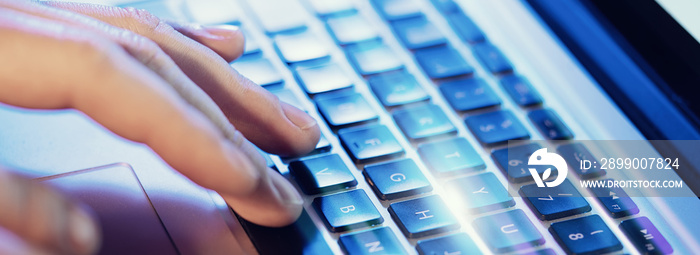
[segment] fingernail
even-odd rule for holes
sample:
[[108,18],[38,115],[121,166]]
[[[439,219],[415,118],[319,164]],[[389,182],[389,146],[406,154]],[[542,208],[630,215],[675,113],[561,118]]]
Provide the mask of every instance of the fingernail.
[[215,25],[213,26],[201,26],[201,29],[207,33],[218,37],[225,38],[231,38],[235,36],[239,33],[240,33],[240,29],[238,26],[230,25]]
[[292,185],[289,181],[278,175],[276,176],[271,176],[274,185],[278,192],[280,201],[289,207],[295,207],[303,205],[303,200],[301,196],[296,189]]
[[287,118],[294,124],[303,130],[310,128],[317,125],[317,121],[305,112],[291,105],[282,102],[282,108]]
[[94,254],[99,245],[100,235],[97,225],[84,209],[75,207],[71,216],[71,236],[74,246],[75,251],[79,254]]

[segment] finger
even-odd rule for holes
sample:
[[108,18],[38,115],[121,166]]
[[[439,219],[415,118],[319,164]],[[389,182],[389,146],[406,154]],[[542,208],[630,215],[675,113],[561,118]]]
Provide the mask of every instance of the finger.
[[193,24],[168,21],[167,23],[177,31],[190,38],[209,48],[222,57],[225,61],[229,62],[233,61],[242,55],[244,50],[245,39],[243,34],[237,26],[230,25],[204,26]]
[[315,120],[302,111],[281,102],[273,95],[231,69],[227,62],[222,59],[210,49],[182,35],[146,11],[129,8],[124,9],[115,7],[98,7],[93,5],[55,2],[48,2],[47,5],[77,12],[99,19],[115,26],[131,30],[156,42],[164,52],[171,57],[190,79],[200,86],[221,108],[232,124],[252,142],[265,151],[282,155],[301,155],[313,149],[318,141],[320,132]]
[[62,254],[93,254],[100,245],[100,230],[92,216],[82,207],[75,204],[47,187],[34,182],[26,178],[9,172],[0,168],[0,209],[0,225],[31,245],[23,247],[19,245],[13,247],[20,251],[25,250],[28,254],[31,250],[40,251],[30,246],[37,246],[46,250],[56,251]]
[[[112,131],[126,138],[147,144],[172,166],[203,186],[231,193],[245,193],[255,188],[259,174],[252,164],[235,145],[223,138],[221,133],[208,119],[181,99],[176,92],[160,78],[131,57],[120,46],[84,30],[76,30],[53,21],[43,20],[5,10],[0,17],[0,24],[2,61],[0,89],[14,93],[0,93],[0,101],[21,107],[36,108],[75,108],[82,111]],[[42,61],[34,61],[30,54],[43,57]],[[50,63],[63,63],[58,66]]]
[[[165,54],[142,37],[126,31],[117,32],[92,29],[106,36],[119,35],[118,37],[111,36],[119,42],[135,57],[156,70],[167,70],[170,75],[166,76],[174,80],[176,84],[172,86],[192,104],[197,104],[198,108],[208,114],[209,119],[215,121],[238,149],[235,156],[242,156],[251,160],[252,168],[260,175],[257,181],[251,180],[246,183],[247,178],[239,178],[238,183],[244,182],[244,184],[248,184],[258,190],[274,190],[267,195],[277,195],[261,200],[270,205],[267,206],[276,208],[270,215],[276,215],[276,223],[263,221],[259,221],[253,213],[248,220],[264,225],[271,224],[288,224],[301,212],[300,197],[294,189],[281,189],[271,186],[267,180],[264,160],[260,155],[240,134],[232,129],[230,124],[225,123],[225,119],[213,104],[207,104],[206,95],[201,95],[199,101],[192,97],[202,92],[193,84],[186,84],[191,83],[183,73],[178,76],[178,68]],[[229,196],[244,196],[249,193],[231,192],[231,188],[235,188],[236,182],[227,179],[213,171],[197,171],[195,167],[202,168],[208,168],[204,165],[194,166],[186,168],[179,168],[163,154],[168,152],[163,150],[174,147],[185,149],[175,156],[180,160],[190,160],[186,151],[191,148],[200,148],[199,146],[191,147],[164,146],[166,149],[153,148],[174,167],[182,172],[191,179],[206,187],[215,189]],[[252,200],[240,199],[244,202],[238,203],[240,207],[245,207],[245,201]],[[111,26],[103,29],[119,29]],[[218,183],[213,184],[207,180],[213,180]],[[163,136],[163,140],[173,140]],[[225,189],[221,186],[233,186]],[[290,202],[289,198],[296,198]],[[284,223],[278,219],[285,219]],[[268,185],[263,188],[259,185]],[[207,121],[194,121],[202,123]],[[178,77],[182,80],[174,79]],[[153,147],[152,143],[147,143]]]

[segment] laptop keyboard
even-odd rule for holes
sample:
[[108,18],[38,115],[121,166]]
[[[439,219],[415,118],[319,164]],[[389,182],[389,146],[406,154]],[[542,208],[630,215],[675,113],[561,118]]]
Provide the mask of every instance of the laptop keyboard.
[[[450,0],[413,1],[399,0],[303,0],[299,2],[284,0],[209,0],[187,2],[201,7],[182,11],[194,22],[239,24],[248,36],[244,55],[230,65],[286,102],[317,116],[324,137],[313,152],[303,157],[287,158],[265,155],[269,166],[287,176],[305,195],[307,212],[322,235],[332,250],[352,254],[470,254],[489,253],[554,254],[560,251],[578,254],[624,252],[622,238],[634,246],[625,249],[667,255],[672,249],[646,217],[635,217],[640,211],[631,199],[615,197],[624,190],[591,189],[605,210],[593,210],[591,204],[596,198],[584,198],[569,180],[554,189],[537,189],[527,169],[527,157],[543,145],[529,139],[572,140],[575,135],[539,93],[459,5]],[[579,143],[559,143],[558,150],[580,179],[606,178],[604,170],[578,168],[580,157],[593,158],[585,146]],[[624,218],[620,227],[630,238],[616,235],[601,217]],[[661,238],[651,240],[638,232],[647,230]],[[524,198],[515,198],[508,193],[508,184]],[[506,149],[507,141],[522,140],[519,146]],[[159,5],[140,4],[149,8]]]

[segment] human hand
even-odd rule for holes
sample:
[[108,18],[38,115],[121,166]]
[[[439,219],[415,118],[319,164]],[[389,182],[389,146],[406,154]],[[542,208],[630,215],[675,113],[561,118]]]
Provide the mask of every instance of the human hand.
[[[254,223],[270,226],[281,226],[293,222],[301,212],[302,199],[291,184],[278,174],[267,168],[264,161],[248,140],[267,152],[283,155],[300,155],[313,149],[320,135],[316,122],[304,112],[280,101],[276,97],[237,73],[227,63],[241,54],[244,42],[240,31],[221,28],[176,25],[172,26],[143,11],[81,4],[0,0],[0,73],[0,102],[20,107],[47,109],[76,108],[118,135],[148,145],[175,169],[202,186],[218,191],[239,215]],[[85,254],[94,251],[98,237],[93,235],[78,243],[66,243],[66,234],[81,226],[72,223],[79,211],[76,207],[47,202],[45,196],[59,196],[38,184],[0,186],[0,208],[17,208],[14,214],[0,212],[0,225],[41,249],[70,253]],[[13,175],[0,175],[7,183],[28,183]],[[91,222],[86,229],[97,232]]]

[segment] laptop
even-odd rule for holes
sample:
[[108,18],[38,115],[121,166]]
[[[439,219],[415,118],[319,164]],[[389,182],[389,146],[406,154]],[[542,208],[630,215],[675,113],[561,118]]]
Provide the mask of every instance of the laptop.
[[247,38],[245,54],[230,65],[286,102],[303,109],[319,121],[323,137],[312,153],[295,159],[265,154],[269,166],[290,180],[305,198],[303,214],[295,224],[281,228],[260,227],[237,217],[217,193],[201,188],[173,170],[147,147],[118,137],[75,110],[45,111],[1,106],[0,164],[20,170],[92,207],[102,225],[104,239],[100,254],[605,254],[691,254],[700,250],[698,143],[700,139],[696,85],[700,83],[700,23],[692,10],[700,9],[698,3],[689,1],[419,0],[166,0],[160,1],[92,1],[107,4],[144,8],[161,17],[205,24],[235,24],[242,28]]

